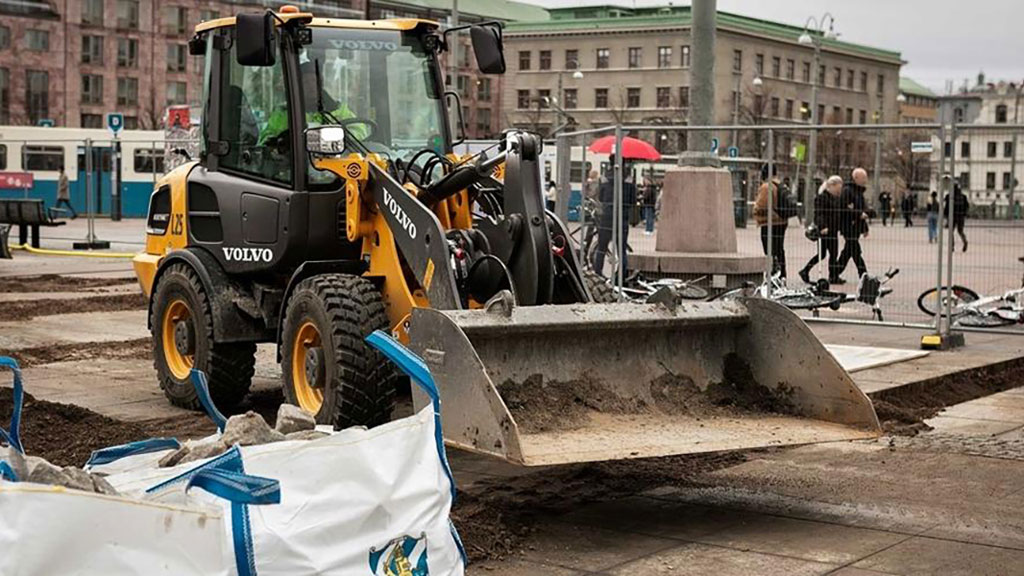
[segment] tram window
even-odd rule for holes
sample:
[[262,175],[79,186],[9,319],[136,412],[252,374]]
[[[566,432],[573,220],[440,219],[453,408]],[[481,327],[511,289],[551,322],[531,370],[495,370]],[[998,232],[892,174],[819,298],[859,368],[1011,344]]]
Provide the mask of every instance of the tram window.
[[24,169],[31,171],[57,171],[64,163],[64,149],[61,147],[47,146],[24,146]]
[[7,170],[7,146],[0,143],[0,170]]
[[133,156],[134,160],[134,170],[138,173],[164,173],[164,151],[161,149],[136,149]]

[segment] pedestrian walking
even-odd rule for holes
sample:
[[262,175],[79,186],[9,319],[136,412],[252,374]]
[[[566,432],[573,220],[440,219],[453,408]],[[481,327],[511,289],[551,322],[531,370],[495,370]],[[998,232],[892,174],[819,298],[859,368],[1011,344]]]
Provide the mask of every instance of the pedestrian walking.
[[901,202],[901,209],[904,219],[904,227],[912,227],[913,225],[912,217],[914,209],[914,204],[912,195],[909,192],[905,193]]
[[545,195],[545,205],[546,209],[553,212],[555,209],[555,204],[557,196],[557,184],[552,180],[548,180]]
[[[609,156],[609,167],[605,175],[601,180],[599,190],[600,199],[603,207],[599,221],[597,245],[595,252],[593,264],[593,270],[599,274],[604,275],[604,263],[608,247],[612,240],[614,220],[614,175],[615,157]],[[627,276],[627,259],[626,255],[628,244],[629,220],[631,208],[636,204],[637,191],[633,177],[623,177],[622,186],[622,197],[621,220],[620,224],[622,253],[618,254],[621,273],[624,280]],[[624,175],[631,175],[632,171],[628,162],[624,161],[623,166]]]
[[893,210],[892,201],[892,195],[887,191],[883,191],[879,196],[879,200],[881,211],[882,222],[883,226],[887,226],[888,219],[892,217]]
[[584,193],[584,202],[583,219],[586,226],[586,234],[584,240],[583,254],[589,255],[591,245],[597,235],[600,219],[603,209],[600,198],[601,177],[596,169],[591,169],[585,184]]
[[[769,255],[769,236],[771,240],[772,274],[778,273],[784,281],[787,275],[785,251],[784,244],[788,218],[783,215],[785,211],[780,209],[780,182],[774,172],[769,174],[767,164],[762,170],[762,182],[755,200],[754,213],[755,220],[760,229],[760,234],[763,251],[765,255]],[[771,225],[769,226],[769,210],[771,210]]]
[[77,213],[70,202],[69,189],[69,182],[63,166],[59,166],[59,175],[57,187],[57,201],[55,207],[59,208],[62,206],[66,207],[71,214],[71,219],[77,219]]
[[645,224],[645,235],[653,235],[655,223],[655,209],[660,188],[653,178],[649,177],[645,177],[643,192],[643,208]]
[[836,268],[838,256],[838,238],[841,219],[842,207],[840,200],[843,184],[842,178],[837,175],[832,175],[823,183],[814,200],[814,218],[813,223],[818,233],[818,249],[816,253],[799,272],[801,279],[807,284],[811,284],[810,271],[821,261],[827,258],[829,283],[832,283],[838,276]]
[[837,274],[834,283],[840,284],[845,283],[841,276],[850,260],[854,262],[859,277],[867,273],[867,268],[863,259],[860,239],[868,237],[869,230],[867,209],[864,196],[868,179],[867,171],[859,167],[852,171],[852,181],[846,184],[840,196],[840,202],[842,206],[840,232],[844,239],[844,246],[837,265]]
[[926,207],[928,234],[928,239],[930,244],[937,241],[938,233],[939,212],[940,206],[937,197],[937,192],[931,191]]
[[[969,200],[962,190],[959,182],[955,182],[953,196],[953,223],[954,231],[960,236],[963,246],[963,251],[966,252],[968,247],[968,241],[964,230],[965,222],[969,209]],[[949,209],[949,195],[947,194],[944,200],[943,209],[943,216],[948,219]],[[951,247],[955,252],[955,238],[951,238]]]

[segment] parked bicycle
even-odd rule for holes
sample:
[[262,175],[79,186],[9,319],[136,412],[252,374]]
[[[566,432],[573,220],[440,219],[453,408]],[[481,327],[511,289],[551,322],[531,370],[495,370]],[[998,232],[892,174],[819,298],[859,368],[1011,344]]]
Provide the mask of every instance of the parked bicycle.
[[845,295],[839,293],[829,292],[827,283],[820,283],[800,288],[789,288],[781,277],[779,273],[774,273],[770,279],[758,285],[749,282],[743,287],[727,291],[712,297],[711,300],[727,300],[742,297],[759,297],[772,300],[794,310],[813,310],[826,307],[838,310]]
[[987,328],[1024,323],[1024,287],[1007,291],[1000,295],[982,297],[976,292],[964,286],[955,285],[948,288],[944,287],[940,289],[932,288],[923,292],[917,300],[918,306],[923,312],[933,317],[939,314],[946,316],[947,301],[949,305],[949,313],[953,326]]
[[636,274],[627,279],[624,283],[621,293],[624,299],[631,302],[646,303],[656,302],[677,303],[683,300],[706,300],[709,296],[709,292],[698,284],[706,280],[706,276],[691,280],[687,280],[668,278],[653,280],[648,280],[641,274]]
[[[864,303],[871,307],[873,319],[880,322],[885,321],[881,306],[882,299],[893,292],[893,288],[887,285],[889,281],[899,273],[899,268],[891,268],[880,277],[867,274],[862,275],[858,283],[857,293],[833,292],[825,289],[825,293],[840,295],[841,299],[838,306],[832,309],[837,309],[848,303]],[[813,309],[813,316],[818,317],[818,309]]]

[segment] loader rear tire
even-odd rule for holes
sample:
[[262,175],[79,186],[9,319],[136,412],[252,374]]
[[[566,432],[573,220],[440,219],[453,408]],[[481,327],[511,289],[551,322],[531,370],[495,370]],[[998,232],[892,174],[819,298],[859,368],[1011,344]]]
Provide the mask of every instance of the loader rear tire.
[[614,303],[619,302],[612,287],[607,280],[592,270],[582,269],[583,280],[591,296],[593,303]]
[[189,375],[193,368],[206,372],[208,379],[210,396],[217,408],[223,411],[231,411],[248,393],[254,372],[256,343],[216,343],[214,339],[212,315],[208,297],[196,272],[186,264],[172,264],[161,276],[154,292],[150,320],[155,366],[160,386],[172,405],[199,411],[202,407]]
[[284,393],[286,401],[314,414],[318,423],[332,425],[339,429],[354,426],[374,426],[388,422],[395,405],[396,370],[386,358],[365,342],[365,337],[375,330],[389,331],[390,326],[378,288],[371,282],[361,277],[343,274],[321,274],[303,280],[296,286],[287,304],[281,340],[282,371],[284,376]]

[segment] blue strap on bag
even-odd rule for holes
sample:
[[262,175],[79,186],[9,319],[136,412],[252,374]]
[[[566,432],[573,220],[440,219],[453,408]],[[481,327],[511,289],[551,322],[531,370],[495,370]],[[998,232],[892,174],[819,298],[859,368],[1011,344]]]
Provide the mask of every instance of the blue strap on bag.
[[18,482],[19,479],[16,473],[8,462],[0,459],[0,479],[5,480],[11,482]]
[[161,451],[170,449],[175,450],[182,446],[176,438],[162,437],[127,443],[93,451],[85,466],[96,466],[110,463],[125,457]]
[[216,407],[209,392],[208,378],[206,374],[199,370],[193,369],[190,373],[190,378],[196,391],[201,404],[207,414],[215,424],[220,432],[223,432],[227,419]]
[[21,372],[17,362],[13,358],[0,356],[0,367],[5,367],[11,369],[14,375],[13,386],[13,407],[10,424],[8,429],[4,429],[0,426],[0,441],[9,445],[19,452],[24,453],[24,449],[21,443],[20,434],[20,421],[24,398],[24,393]]

